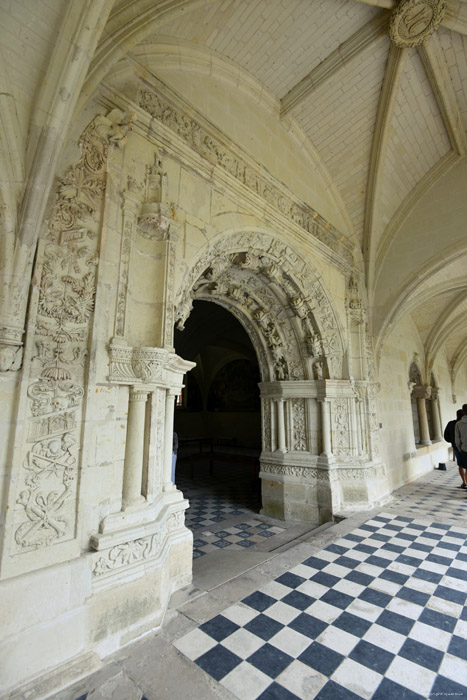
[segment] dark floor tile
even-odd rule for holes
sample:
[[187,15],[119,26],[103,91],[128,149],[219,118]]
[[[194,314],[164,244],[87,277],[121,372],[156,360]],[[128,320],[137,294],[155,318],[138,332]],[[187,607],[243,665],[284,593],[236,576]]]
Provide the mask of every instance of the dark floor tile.
[[414,542],[409,546],[408,551],[412,550],[416,550],[421,551],[428,553],[432,551],[433,550],[433,546],[431,546],[423,544],[416,542]]
[[457,621],[454,617],[429,609],[425,609],[420,616],[419,621],[439,629],[452,633],[456,625]]
[[371,539],[373,539],[384,542],[388,542],[391,538],[391,536],[383,535],[379,533],[374,533],[371,537]]
[[357,695],[334,681],[330,680],[319,692],[314,698],[314,700],[361,700],[361,696]]
[[350,658],[363,665],[379,673],[384,674],[394,657],[395,655],[377,646],[362,640],[361,640],[348,656]]
[[319,636],[326,627],[328,627],[328,624],[311,615],[306,613],[302,613],[289,623],[288,626],[298,632],[313,639]]
[[396,594],[396,597],[400,598],[407,601],[424,607],[429,599],[430,595],[408,587],[403,586]]
[[402,554],[400,556],[396,558],[396,561],[403,564],[417,568],[420,564],[420,559],[419,559]]
[[407,688],[406,688],[391,680],[384,678],[373,695],[371,700],[426,700],[425,696],[423,696]]
[[279,649],[269,644],[266,644],[261,647],[249,657],[246,659],[250,664],[272,678],[275,678],[295,659]]
[[442,575],[433,572],[428,570],[422,569],[418,569],[417,571],[413,572],[412,577],[427,581],[434,583],[439,583],[442,578]]
[[[433,554],[429,554],[426,559],[426,561],[427,561],[438,564],[443,566],[450,567],[453,561],[451,558],[445,557],[439,555]],[[467,579],[467,572],[465,572],[466,576],[466,581]]]
[[460,698],[464,698],[466,694],[466,685],[463,683],[458,683],[441,675],[438,675],[434,683],[431,691],[430,698],[434,698],[437,696],[456,696]]
[[445,549],[453,551],[459,551],[459,550],[462,545],[461,543],[457,544],[452,543],[448,542],[444,542],[440,541],[438,545],[439,549]]
[[334,622],[332,625],[349,633],[362,638],[363,636],[372,624],[370,621],[347,612],[343,612]]
[[254,593],[244,598],[241,602],[258,611],[258,612],[262,612],[278,601],[276,599],[263,593],[259,591],[255,591]]
[[403,585],[409,578],[409,576],[393,571],[390,569],[386,569],[379,575],[378,579],[379,578],[390,581],[397,584]]
[[462,580],[467,581],[467,571],[453,567],[451,567],[446,571],[446,575],[455,578]]
[[380,625],[387,628],[404,635],[408,635],[413,626],[415,621],[407,617],[391,611],[384,610],[376,621]]
[[372,588],[366,588],[358,597],[361,599],[372,604],[385,608],[391,600],[391,596],[385,593],[371,589]]
[[405,551],[405,548],[400,546],[389,543],[385,543],[382,547],[382,549],[396,553],[401,553]]
[[307,609],[316,599],[312,597],[295,590],[293,590],[283,598],[282,597],[281,601],[291,606],[303,611]]
[[362,585],[367,586],[373,581],[375,577],[369,575],[364,573],[355,571],[351,571],[350,573],[345,576],[345,579]]
[[263,614],[259,614],[243,627],[267,642],[270,638],[285,626],[282,624]]
[[398,655],[433,671],[437,672],[444,656],[443,652],[428,645],[412,639],[407,639],[398,653]]
[[335,544],[332,544],[327,547],[326,547],[325,551],[329,551],[330,552],[342,555],[348,552],[348,548],[343,547]]
[[327,676],[331,676],[345,658],[343,655],[317,642],[313,642],[298,658],[299,661]]
[[373,526],[365,523],[358,528],[361,530],[366,530],[372,532],[376,532],[381,528],[378,526]]
[[350,605],[355,599],[355,598],[339,591],[335,590],[330,590],[322,596],[320,600],[321,600],[328,604],[339,608],[344,609]]
[[345,567],[350,569],[354,569],[355,568],[361,563],[360,560],[354,559],[350,557],[352,556],[341,556],[333,562],[333,564]]
[[329,565],[329,561],[324,560],[317,557],[312,556],[302,562],[303,565],[308,566],[312,568],[320,570]]
[[242,659],[223,646],[218,644],[217,646],[207,652],[197,659],[195,663],[212,676],[215,680],[219,681],[237,666],[241,663]]
[[[467,640],[456,635],[453,635],[449,646],[446,652],[460,658],[467,660]],[[467,669],[466,671],[466,683],[467,681]]]
[[274,682],[255,700],[301,700],[300,698],[282,686],[275,682]]
[[331,588],[338,583],[340,579],[333,575],[321,571],[311,577],[311,580],[321,584],[330,588]]
[[298,576],[289,572],[287,572],[275,579],[278,583],[291,588],[296,588],[303,583],[306,579],[300,576]]
[[217,615],[217,616],[208,621],[200,626],[200,629],[214,639],[219,642],[237,630],[240,626],[221,615]]
[[465,605],[467,594],[462,591],[456,590],[445,586],[439,585],[433,594],[438,597],[461,605]]
[[378,550],[378,548],[363,544],[358,544],[354,549],[365,553],[372,554]]
[[390,560],[377,556],[373,555],[369,557],[365,561],[366,564],[370,564],[384,569],[391,563]]
[[356,535],[352,533],[342,536],[344,540],[349,540],[357,543],[363,541],[364,538]]

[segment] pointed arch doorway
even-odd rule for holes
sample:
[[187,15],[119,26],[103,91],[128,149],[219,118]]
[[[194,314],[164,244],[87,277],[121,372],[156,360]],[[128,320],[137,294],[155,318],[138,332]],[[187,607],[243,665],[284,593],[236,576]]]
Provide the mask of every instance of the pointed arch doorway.
[[[232,517],[244,514],[245,518],[261,509],[261,492],[259,474],[259,458],[261,450],[261,429],[260,372],[255,350],[248,334],[234,315],[220,305],[210,301],[194,301],[193,309],[183,331],[175,330],[174,343],[177,354],[195,362],[197,366],[187,375],[184,389],[178,398],[174,419],[174,427],[179,443],[176,484],[189,498],[191,505],[187,515],[187,523],[195,532],[201,528],[213,531],[222,530],[222,523]],[[206,546],[195,534],[195,556],[205,552]]]

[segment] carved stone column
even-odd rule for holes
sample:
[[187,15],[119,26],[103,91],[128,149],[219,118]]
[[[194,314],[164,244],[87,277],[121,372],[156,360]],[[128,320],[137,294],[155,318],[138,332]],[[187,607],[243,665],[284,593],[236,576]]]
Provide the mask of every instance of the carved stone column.
[[168,390],[166,396],[165,425],[164,437],[163,480],[163,490],[168,491],[173,490],[176,486],[172,483],[171,476],[173,445],[174,419],[175,400],[177,393],[172,390]]
[[278,442],[277,447],[277,451],[284,453],[287,451],[285,437],[285,426],[284,405],[285,403],[283,399],[277,399],[277,438]]
[[431,387],[420,385],[414,386],[413,394],[417,401],[417,407],[419,424],[420,436],[419,445],[431,445],[428,421],[426,407],[426,399],[430,397],[431,393]]
[[142,494],[142,479],[143,469],[146,406],[149,390],[134,385],[130,390],[126,445],[123,482],[122,501],[123,509],[136,506],[144,502],[144,498]]
[[439,388],[432,388],[431,394],[432,408],[433,438],[433,441],[438,441],[442,439],[442,430],[439,409],[438,397],[439,395]]
[[321,455],[327,457],[332,455],[331,438],[330,422],[329,413],[329,402],[324,399],[317,399],[321,407],[321,421],[322,443],[322,450]]

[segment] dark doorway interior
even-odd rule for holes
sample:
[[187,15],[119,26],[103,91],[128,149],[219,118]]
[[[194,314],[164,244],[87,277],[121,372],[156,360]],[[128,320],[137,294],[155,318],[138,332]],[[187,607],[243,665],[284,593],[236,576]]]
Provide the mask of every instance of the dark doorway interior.
[[219,522],[227,515],[224,508],[260,511],[259,457],[261,449],[261,419],[259,387],[260,375],[255,351],[247,333],[237,319],[222,307],[212,302],[196,301],[183,331],[175,331],[174,345],[177,354],[185,359],[196,362],[196,367],[185,377],[185,387],[177,402],[175,413],[175,428],[179,441],[176,475],[176,483],[190,499],[191,506],[187,515],[187,525],[196,509],[195,494],[200,487],[205,494],[208,487],[218,504],[218,512],[209,514]]

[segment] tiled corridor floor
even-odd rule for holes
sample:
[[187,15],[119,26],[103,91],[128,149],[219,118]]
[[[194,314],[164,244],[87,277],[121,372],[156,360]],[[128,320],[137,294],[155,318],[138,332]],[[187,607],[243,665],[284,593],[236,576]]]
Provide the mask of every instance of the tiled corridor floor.
[[[457,468],[449,462],[447,472],[433,472],[399,490],[384,508],[362,513],[315,532],[299,532],[292,543],[280,532],[264,541],[276,538],[284,545],[269,551],[259,541],[241,551],[233,551],[234,543],[205,552],[194,563],[194,587],[175,596],[161,632],[150,635],[113,655],[97,672],[54,696],[54,700],[142,700],[230,700],[371,700],[417,700],[440,697],[467,697],[467,494],[459,488]],[[208,527],[220,541],[235,535],[220,535],[232,528],[232,520],[238,519],[237,531],[255,521],[257,540],[262,517],[246,508],[241,514],[230,513],[219,529]],[[219,580],[219,569],[227,570]]]

